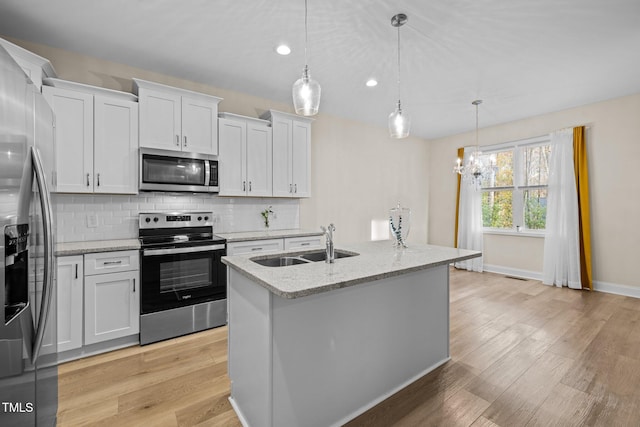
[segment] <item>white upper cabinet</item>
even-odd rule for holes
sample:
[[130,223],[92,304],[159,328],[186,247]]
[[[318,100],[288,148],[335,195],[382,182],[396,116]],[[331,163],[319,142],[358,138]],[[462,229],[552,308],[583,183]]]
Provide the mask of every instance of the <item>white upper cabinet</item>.
[[267,121],[221,112],[219,120],[219,159],[220,189],[219,196],[246,196],[267,197],[272,196],[272,136],[271,129]]
[[273,186],[272,191],[274,197],[292,197],[297,198],[310,197],[311,131],[311,123],[313,119],[306,118],[291,114],[270,110],[260,117],[268,120],[272,123],[273,165]]
[[139,79],[134,79],[134,90],[139,99],[140,146],[213,155],[218,155],[218,105],[222,98],[181,89]]
[[95,95],[94,100],[94,192],[99,193],[137,193],[138,127],[138,106],[136,102]]
[[23,48],[0,38],[0,45],[4,47],[11,56],[16,61],[38,89],[41,90],[42,86],[42,79],[49,77],[56,77],[56,73],[51,64],[50,61]]
[[87,193],[93,193],[93,95],[56,87],[43,86],[42,91],[45,98],[53,110],[55,117],[55,162],[56,178],[53,186],[56,192]]
[[92,193],[133,194],[137,193],[138,104],[134,95],[55,79],[45,79],[45,83],[53,86],[43,86],[43,95],[53,109],[55,116],[55,159],[57,175],[54,184],[54,191],[64,193]]

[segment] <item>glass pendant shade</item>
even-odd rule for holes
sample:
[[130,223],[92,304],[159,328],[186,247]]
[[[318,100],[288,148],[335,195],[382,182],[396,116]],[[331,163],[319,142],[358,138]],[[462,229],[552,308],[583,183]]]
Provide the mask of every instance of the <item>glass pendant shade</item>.
[[397,107],[389,116],[389,120],[388,120],[390,136],[393,138],[405,138],[409,136],[410,130],[411,120],[409,116],[403,112],[401,106],[400,101],[398,101]]
[[296,115],[312,116],[317,114],[319,109],[321,90],[319,83],[311,78],[308,70],[308,66],[305,65],[301,78],[294,83],[292,89],[293,102]]

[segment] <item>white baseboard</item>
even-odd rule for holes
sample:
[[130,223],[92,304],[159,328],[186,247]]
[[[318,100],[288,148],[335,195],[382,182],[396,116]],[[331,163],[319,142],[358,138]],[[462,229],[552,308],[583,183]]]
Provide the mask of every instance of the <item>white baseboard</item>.
[[593,281],[593,287],[595,291],[603,292],[608,293],[637,298],[640,298],[640,287],[637,287],[625,285],[611,283],[598,281]]
[[[614,294],[623,296],[627,296],[636,298],[640,298],[640,287],[597,281],[593,281],[593,287],[594,291]],[[542,274],[543,273],[501,266],[484,264],[483,269],[487,272],[522,278],[542,281]]]
[[538,280],[542,280],[542,273],[533,271],[518,269],[507,267],[494,265],[484,264],[483,267],[484,271],[493,273],[502,274],[515,277],[527,279]]

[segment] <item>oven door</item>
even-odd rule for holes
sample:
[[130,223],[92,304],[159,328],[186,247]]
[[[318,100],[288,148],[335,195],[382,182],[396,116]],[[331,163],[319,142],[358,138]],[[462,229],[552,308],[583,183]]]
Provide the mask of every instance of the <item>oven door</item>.
[[225,255],[225,244],[219,244],[202,246],[189,246],[155,249],[143,249],[141,260],[141,276],[142,280],[141,299],[141,313],[145,314],[194,304],[202,302],[226,298],[226,269],[220,258]]

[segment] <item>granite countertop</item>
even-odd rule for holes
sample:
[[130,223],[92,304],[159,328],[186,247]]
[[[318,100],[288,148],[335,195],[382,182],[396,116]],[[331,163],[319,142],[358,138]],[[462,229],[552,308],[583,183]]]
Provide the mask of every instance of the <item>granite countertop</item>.
[[275,230],[253,231],[243,232],[221,233],[214,233],[218,236],[227,240],[227,242],[236,242],[257,240],[296,237],[314,236],[323,235],[323,233],[320,229],[316,230],[290,229],[286,229],[282,230]]
[[129,250],[136,250],[140,249],[140,243],[138,239],[122,239],[118,240],[90,241],[72,242],[60,243],[56,244],[55,255],[60,256],[80,255],[90,253]]
[[[60,256],[81,255],[87,253],[107,252],[111,251],[132,250],[140,250],[140,241],[136,238],[131,239],[127,239],[96,241],[85,241],[60,243],[56,244],[55,255]],[[227,242],[236,242],[267,239],[274,239],[290,237],[298,237],[324,235],[321,230],[286,229],[284,230],[275,230],[221,233],[216,233],[216,235],[227,240]]]
[[482,252],[423,244],[410,244],[408,248],[396,250],[392,245],[390,240],[347,245],[337,245],[336,250],[358,253],[360,255],[336,259],[332,265],[323,261],[280,267],[267,267],[253,262],[250,258],[259,259],[271,258],[282,255],[300,254],[315,251],[286,251],[278,254],[256,255],[247,254],[222,257],[224,263],[278,296],[285,298],[297,298],[386,278],[481,256]]

